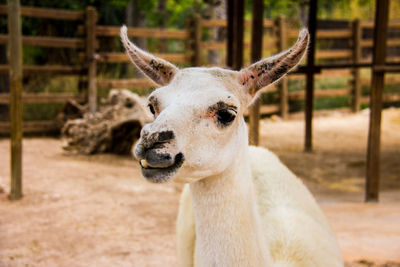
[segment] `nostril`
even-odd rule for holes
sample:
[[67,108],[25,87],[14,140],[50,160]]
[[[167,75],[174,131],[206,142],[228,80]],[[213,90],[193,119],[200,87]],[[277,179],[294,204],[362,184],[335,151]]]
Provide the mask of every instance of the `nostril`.
[[147,132],[143,132],[141,135],[141,139],[140,144],[143,148],[141,149],[147,150],[155,148],[161,148],[165,145],[164,144],[174,139],[174,133],[171,131],[164,131],[160,132],[155,132],[151,134]]
[[163,141],[165,142],[156,142],[152,145],[151,149],[161,149],[165,147],[169,142]]
[[171,131],[162,131],[164,132],[160,132],[158,133],[158,137],[156,141],[157,142],[164,142],[169,141],[173,139],[174,139],[174,133]]

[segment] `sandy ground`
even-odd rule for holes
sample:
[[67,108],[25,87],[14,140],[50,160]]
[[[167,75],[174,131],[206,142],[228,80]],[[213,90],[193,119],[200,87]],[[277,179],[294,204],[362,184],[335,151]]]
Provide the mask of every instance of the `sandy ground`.
[[[9,184],[9,139],[0,139],[0,266],[176,266],[174,225],[181,185],[173,184],[153,185],[141,178],[137,164],[130,158],[111,155],[79,156],[67,155],[61,150],[61,140],[48,138],[30,138],[24,140],[24,198],[20,201],[11,202],[7,200]],[[400,109],[385,110],[383,118],[381,170],[382,175],[380,203],[362,204],[365,169],[365,159],[368,119],[368,114],[364,112],[355,115],[336,113],[317,118],[314,122],[314,137],[315,153],[302,153],[304,125],[300,118],[283,121],[276,119],[263,120],[261,127],[262,133],[261,144],[276,152],[281,158],[309,187],[321,205],[337,235],[342,252],[348,266],[400,266]]]

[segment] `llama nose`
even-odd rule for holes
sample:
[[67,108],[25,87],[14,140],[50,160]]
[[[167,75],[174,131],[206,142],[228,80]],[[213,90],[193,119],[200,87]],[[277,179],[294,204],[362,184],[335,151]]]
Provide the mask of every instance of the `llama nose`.
[[150,133],[146,131],[143,131],[142,134],[140,142],[136,145],[134,152],[135,155],[137,159],[144,159],[146,156],[147,151],[161,146],[163,143],[167,143],[175,138],[174,133],[171,131],[165,131]]

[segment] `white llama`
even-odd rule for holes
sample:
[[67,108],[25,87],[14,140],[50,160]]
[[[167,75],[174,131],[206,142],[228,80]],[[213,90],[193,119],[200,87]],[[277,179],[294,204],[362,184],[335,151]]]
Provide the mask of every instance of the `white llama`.
[[248,134],[243,115],[252,100],[258,96],[261,89],[279,80],[301,60],[307,48],[309,36],[306,30],[301,31],[298,41],[292,48],[273,57],[262,60],[238,72],[219,68],[191,68],[179,69],[172,64],[141,50],[129,41],[126,27],[121,27],[121,37],[128,54],[135,65],[161,87],[152,92],[148,99],[150,111],[154,114],[154,121],[144,126],[139,140],[134,150],[135,157],[140,161],[143,177],[152,182],[159,183],[173,180],[186,183],[181,199],[177,225],[179,266],[224,267],[304,266],[343,266],[336,239],[315,200],[300,180],[285,167],[274,154],[264,148],[248,147]]

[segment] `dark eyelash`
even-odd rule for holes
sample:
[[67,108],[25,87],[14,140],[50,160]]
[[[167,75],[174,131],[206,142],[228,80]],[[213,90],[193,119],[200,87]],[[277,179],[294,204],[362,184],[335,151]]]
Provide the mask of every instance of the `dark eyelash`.
[[153,105],[152,104],[148,104],[148,106],[150,110],[150,111],[154,116],[155,114],[155,110]]

